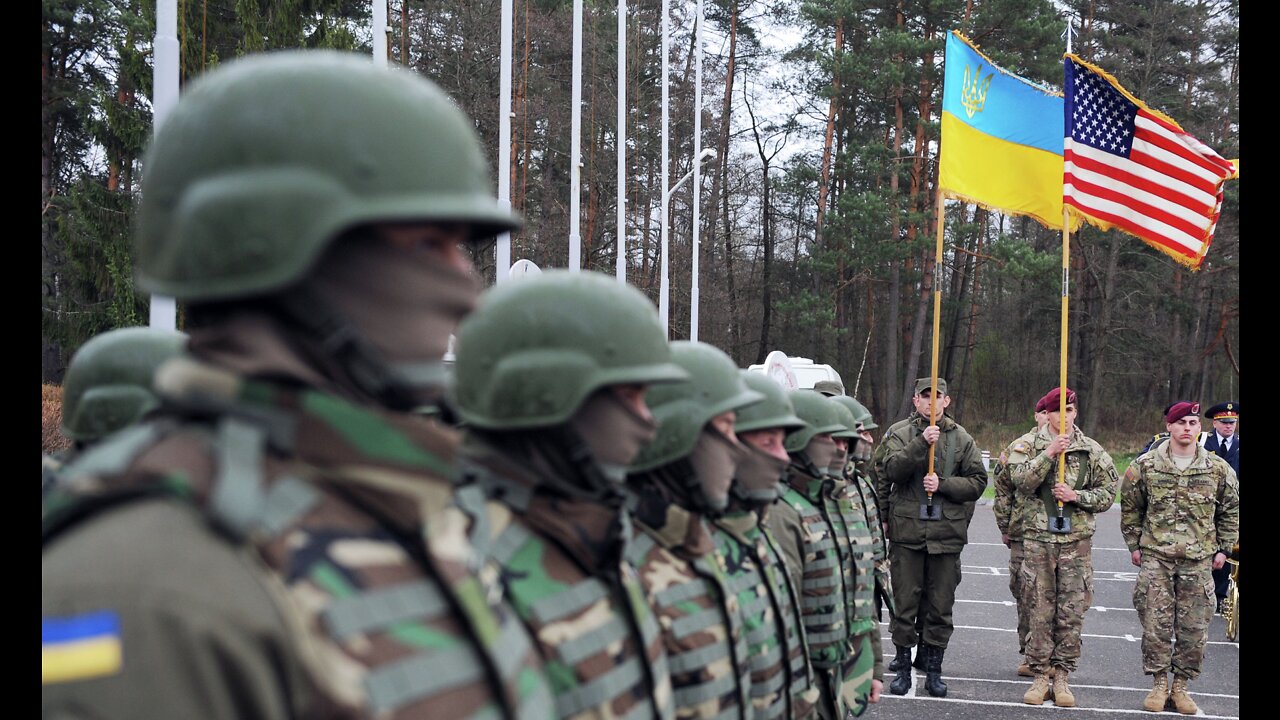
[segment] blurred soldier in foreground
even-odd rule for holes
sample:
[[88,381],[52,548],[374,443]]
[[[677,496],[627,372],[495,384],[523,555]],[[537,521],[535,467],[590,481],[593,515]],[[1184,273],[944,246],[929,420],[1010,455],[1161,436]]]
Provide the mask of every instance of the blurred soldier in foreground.
[[[995,492],[993,508],[994,516],[1004,544],[1010,549],[1009,569],[1010,573],[1009,587],[1016,606],[1019,655],[1025,656],[1026,637],[1029,631],[1028,604],[1022,598],[1022,567],[1024,551],[1023,534],[1023,509],[1018,501],[1020,500],[1008,471],[1008,458],[1013,446],[1017,444],[1021,438],[1012,443],[1001,452],[996,462],[992,467],[991,476]],[[1047,412],[1040,410],[1038,402],[1034,413],[1035,425],[1028,434],[1037,433],[1047,422]],[[1024,656],[1017,669],[1017,674],[1026,677],[1035,677]]]
[[849,503],[828,471],[837,454],[832,434],[847,431],[840,422],[839,407],[818,392],[797,389],[788,394],[797,415],[806,425],[787,434],[784,446],[790,457],[782,498],[768,518],[794,580],[802,589],[801,605],[809,651],[820,693],[819,716],[828,720],[863,714],[869,701],[874,660],[873,650],[866,646],[867,635],[851,635],[850,623],[854,618],[854,565],[838,502]]
[[407,411],[439,397],[447,336],[477,300],[478,284],[459,246],[519,225],[494,199],[472,123],[434,84],[408,72],[375,68],[368,59],[323,52],[281,52],[230,62],[195,82],[160,129],[147,157],[137,240],[140,288],[173,297],[187,306],[191,359],[172,360],[156,373],[164,410],[157,419],[124,431],[81,457],[44,506],[42,565],[42,703],[45,716],[253,718],[336,717],[380,718],[553,717],[555,707],[529,638],[494,586],[476,574],[464,516],[450,507],[456,435]]
[[[1222,567],[1239,533],[1239,486],[1234,472],[1223,459],[1199,446],[1197,439],[1200,432],[1199,403],[1175,402],[1165,416],[1170,439],[1135,460],[1126,471],[1121,492],[1121,530],[1135,566],[1141,567],[1132,597],[1143,628],[1143,672],[1154,677],[1153,688],[1144,701],[1144,710],[1160,713],[1170,699],[1180,714],[1197,714],[1198,708],[1187,692],[1188,683],[1199,675],[1213,607],[1211,570]],[[1175,678],[1171,689],[1167,680],[1170,670]]]
[[[1046,425],[1019,438],[1008,450],[1007,471],[1018,495],[1014,502],[1023,516],[1022,603],[1027,604],[1028,632],[1024,642],[1026,661],[1035,678],[1022,701],[1039,706],[1052,694],[1056,706],[1069,708],[1077,704],[1067,681],[1079,664],[1083,620],[1093,596],[1092,539],[1095,529],[1094,515],[1110,508],[1115,502],[1118,478],[1111,456],[1096,442],[1085,435],[1074,422],[1077,415],[1077,394],[1066,390],[1065,417],[1061,411],[1061,388],[1054,388],[1038,401],[1036,409],[1047,414]],[[1065,474],[1059,475],[1059,456],[1065,454]],[[1065,418],[1066,432],[1061,431]]]
[[[477,484],[457,492],[458,503],[488,528],[489,538],[475,544],[487,551],[487,569],[501,579],[507,598],[534,638],[543,660],[561,670],[553,686],[560,718],[671,717],[672,689],[657,618],[645,602],[637,570],[626,556],[634,535],[624,504],[625,469],[656,433],[656,423],[643,399],[649,385],[688,377],[675,363],[653,305],[635,289],[598,274],[554,271],[493,289],[458,331],[455,405],[467,429],[462,449],[465,475]],[[506,511],[481,520],[484,512],[471,491],[480,490],[501,503]],[[566,309],[572,309],[573,322],[563,322]]]
[[708,343],[672,342],[672,360],[689,374],[688,380],[653,387],[647,400],[658,422],[657,438],[643,449],[633,465],[627,482],[635,495],[634,519],[642,531],[629,550],[658,617],[668,656],[678,718],[752,718],[750,645],[737,592],[718,561],[708,519],[722,515],[728,506],[731,483],[745,450],[734,434],[735,411],[764,400],[764,396],[748,388],[730,357]]
[[[904,695],[912,683],[910,664],[911,645],[918,639],[915,627],[918,611],[926,614],[919,638],[926,660],[926,690],[935,697],[946,696],[947,686],[940,678],[944,653],[954,628],[952,619],[955,591],[961,579],[960,553],[967,542],[967,532],[975,503],[985,489],[987,477],[978,448],[967,431],[943,411],[951,404],[945,379],[937,378],[937,396],[933,394],[931,377],[917,378],[913,398],[914,412],[889,428],[877,453],[877,491],[881,509],[889,519],[890,555],[896,615],[893,637],[899,669],[889,689],[893,694]],[[930,447],[935,449],[934,473],[927,472]],[[937,424],[929,424],[932,410]]]
[[808,657],[800,611],[801,589],[793,581],[777,541],[763,524],[779,497],[779,486],[789,460],[783,445],[786,431],[802,426],[783,387],[763,374],[741,371],[747,387],[762,394],[765,399],[736,412],[735,432],[745,448],[730,490],[729,507],[724,515],[714,521],[717,553],[742,608],[752,671],[752,701],[755,718],[809,718],[815,714],[818,694]]
[[154,372],[165,362],[181,354],[186,334],[141,327],[132,327],[107,331],[88,340],[71,358],[63,385],[61,433],[72,442],[72,446],[45,463],[46,471],[42,483],[42,491],[46,493],[52,488],[58,469],[110,434],[140,421],[160,405],[152,387]]

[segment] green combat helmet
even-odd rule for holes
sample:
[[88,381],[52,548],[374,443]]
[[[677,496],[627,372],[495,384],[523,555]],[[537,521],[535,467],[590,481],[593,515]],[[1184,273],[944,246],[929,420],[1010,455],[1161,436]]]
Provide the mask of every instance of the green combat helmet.
[[452,221],[470,223],[476,240],[520,227],[519,219],[494,199],[485,158],[472,123],[441,89],[409,71],[376,67],[367,58],[334,52],[276,52],[241,60],[195,82],[163,124],[147,154],[136,244],[139,288],[186,301],[215,301],[272,294],[306,276],[326,248],[344,231],[369,222]]
[[549,271],[521,281],[498,286],[484,296],[478,309],[460,325],[456,341],[456,371],[451,400],[462,420],[471,427],[492,430],[512,430],[549,427],[566,423],[592,393],[608,385],[666,383],[688,379],[688,373],[673,361],[672,353],[654,306],[637,290],[601,274],[588,272]]
[[748,387],[764,396],[762,401],[743,408],[736,413],[735,432],[740,433],[766,429],[782,428],[788,431],[804,427],[805,421],[796,416],[792,403],[785,389],[775,381],[760,373],[743,370],[741,374]]
[[[678,383],[656,387],[649,392],[647,401],[658,423],[657,438],[643,449],[631,467],[632,475],[649,472],[677,462],[691,455],[705,427],[715,417],[729,411],[736,411],[764,400],[764,395],[748,387],[732,359],[716,347],[700,342],[679,341],[671,343],[672,359],[689,373],[689,379]],[[692,510],[702,512],[723,510],[723,502],[708,498],[696,473],[690,472],[683,477],[685,497],[693,503]]]
[[790,453],[801,453],[816,435],[828,433],[834,434],[847,432],[847,428],[843,423],[839,412],[840,406],[833,403],[826,397],[815,391],[805,389],[791,391],[789,396],[795,409],[796,415],[806,422],[806,426],[788,434],[784,444],[785,449]]
[[76,443],[92,443],[111,433],[135,423],[160,403],[152,390],[152,380],[156,369],[166,361],[181,354],[186,340],[186,334],[141,327],[133,327],[109,331],[91,338],[72,356],[63,385],[63,417],[61,432]]

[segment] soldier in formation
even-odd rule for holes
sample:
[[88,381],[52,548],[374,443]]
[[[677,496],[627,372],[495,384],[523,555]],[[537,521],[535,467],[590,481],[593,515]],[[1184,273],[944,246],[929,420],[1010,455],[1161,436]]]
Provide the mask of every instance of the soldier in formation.
[[[991,470],[992,483],[995,490],[993,513],[1004,544],[1010,551],[1009,568],[1010,576],[1009,587],[1015,603],[1017,619],[1017,633],[1020,662],[1016,674],[1026,677],[1035,677],[1025,658],[1025,645],[1029,627],[1028,604],[1022,600],[1023,526],[1023,510],[1008,470],[1008,458],[1013,446],[1020,441],[1016,440],[1001,452]],[[1047,414],[1038,403],[1034,414],[1035,424],[1029,433],[1035,434],[1047,421]]]
[[[889,520],[889,539],[896,624],[893,629],[897,669],[889,691],[901,696],[911,687],[911,647],[919,641],[926,663],[926,690],[934,697],[946,696],[947,687],[941,676],[945,650],[954,628],[952,609],[961,575],[960,554],[967,541],[974,505],[988,481],[980,452],[969,433],[944,412],[951,401],[944,378],[934,380],[927,377],[917,379],[913,398],[914,412],[888,429],[876,454],[877,493],[882,511]],[[917,613],[925,613],[921,632],[916,634]],[[929,472],[931,451],[933,455],[933,472]]]
[[1024,552],[1021,566],[1022,602],[1027,606],[1028,632],[1025,638],[1025,658],[1035,677],[1022,702],[1039,706],[1051,695],[1059,708],[1077,705],[1068,683],[1070,673],[1076,671],[1081,651],[1081,632],[1085,613],[1092,602],[1092,539],[1095,529],[1094,514],[1106,511],[1115,501],[1118,477],[1110,455],[1076,426],[1077,396],[1067,388],[1064,415],[1060,388],[1054,388],[1041,398],[1036,409],[1047,414],[1047,424],[1015,441],[1008,451],[1006,470],[1015,489],[1014,505],[1020,510]]
[[1197,714],[1198,707],[1187,691],[1189,683],[1198,677],[1213,609],[1211,570],[1222,567],[1239,535],[1239,486],[1234,472],[1224,459],[1198,445],[1200,404],[1183,400],[1170,406],[1164,415],[1169,438],[1135,460],[1126,471],[1121,490],[1121,530],[1134,565],[1140,568],[1133,598],[1143,629],[1142,650],[1143,673],[1153,676],[1153,688],[1142,703],[1145,710],[1160,713],[1171,700],[1180,714]]

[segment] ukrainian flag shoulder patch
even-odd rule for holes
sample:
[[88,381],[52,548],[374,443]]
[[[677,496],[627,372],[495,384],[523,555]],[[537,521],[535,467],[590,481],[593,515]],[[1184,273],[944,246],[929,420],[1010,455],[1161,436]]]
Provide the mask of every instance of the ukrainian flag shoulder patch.
[[122,664],[122,646],[119,617],[115,611],[103,610],[67,617],[42,617],[42,684],[48,684],[88,679],[112,675],[120,671]]

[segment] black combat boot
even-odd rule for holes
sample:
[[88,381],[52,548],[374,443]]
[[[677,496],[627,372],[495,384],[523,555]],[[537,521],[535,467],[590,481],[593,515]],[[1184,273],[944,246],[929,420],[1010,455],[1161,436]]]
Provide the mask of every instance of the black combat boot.
[[929,646],[925,646],[922,641],[917,647],[914,660],[912,663],[912,667],[919,670],[924,671],[927,669],[926,658],[927,653],[925,649]]
[[[900,661],[900,657],[896,654],[894,658],[888,665],[887,668],[889,672],[896,673],[904,667]],[[916,662],[920,662],[920,656],[917,652],[916,658],[917,658]],[[924,669],[922,665],[914,665],[920,669]],[[908,660],[911,658],[908,654]]]
[[905,695],[912,685],[911,648],[907,646],[896,646],[896,656],[894,661],[899,666],[894,679],[890,685],[889,691],[895,695]]
[[948,686],[942,680],[941,674],[944,649],[936,646],[922,645],[926,659],[926,679],[925,688],[932,697],[946,697]]

